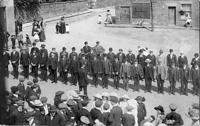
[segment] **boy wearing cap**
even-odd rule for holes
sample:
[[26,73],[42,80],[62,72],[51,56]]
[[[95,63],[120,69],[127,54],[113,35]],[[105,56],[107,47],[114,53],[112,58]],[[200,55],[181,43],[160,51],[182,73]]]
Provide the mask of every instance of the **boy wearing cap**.
[[78,55],[76,51],[76,48],[74,47],[72,47],[72,51],[69,55],[69,59],[70,61],[73,60],[74,55],[77,61],[78,58]]
[[87,89],[88,81],[87,74],[85,68],[85,66],[84,63],[78,71],[78,75],[79,87],[79,91],[82,91],[83,89],[84,95],[88,96],[86,95],[89,95],[87,93]]
[[3,61],[5,69],[4,68],[5,72],[5,76],[8,77],[9,77],[9,72],[8,67],[10,58],[10,54],[5,50],[7,49],[4,49],[3,54]]
[[83,47],[83,51],[86,57],[87,60],[89,57],[89,53],[91,53],[91,47],[89,46],[87,41],[84,42],[85,46]]
[[177,108],[176,105],[172,104],[170,104],[169,107],[171,111],[171,112],[167,114],[163,122],[166,124],[168,125],[166,126],[182,126],[184,123],[182,119],[181,115],[175,112]]
[[173,63],[176,67],[177,65],[177,58],[175,54],[173,53],[173,49],[171,49],[170,48],[169,53],[167,56],[167,67],[171,68],[172,66]]
[[191,62],[192,67],[194,70],[196,63],[199,67],[200,65],[200,60],[199,55],[200,54],[196,53],[195,52],[194,57]]
[[118,59],[119,58],[115,57],[115,61],[113,62],[112,67],[113,72],[112,72],[114,79],[114,84],[116,89],[118,90],[119,88],[120,72],[121,64]]
[[183,68],[185,63],[186,66],[188,66],[188,59],[187,58],[181,50],[180,55],[178,58],[178,65],[179,69]]
[[141,65],[137,63],[139,62],[136,60],[135,59],[134,65],[131,66],[131,77],[133,78],[134,82],[134,90],[139,91],[139,87],[140,83],[139,81],[143,79],[144,77],[143,69]]
[[19,72],[18,71],[19,62],[20,56],[19,58],[19,53],[20,52],[16,51],[16,47],[14,47],[12,52],[11,53],[11,58],[10,59],[13,67],[14,79],[18,79]]
[[97,41],[95,46],[93,48],[94,54],[98,56],[98,57],[103,54],[105,53],[105,49],[99,44],[101,42]]
[[145,83],[146,91],[151,92],[152,85],[152,81],[154,81],[154,72],[153,68],[150,64],[151,60],[150,59],[146,59],[145,62],[148,64],[144,67],[145,69],[144,68],[144,73]]
[[39,54],[38,52],[37,54],[35,49],[32,54],[30,56],[31,70],[32,68],[31,73],[33,73],[33,75],[36,79],[38,76],[38,68],[39,64],[40,60],[39,62],[40,59],[39,60],[40,56],[39,58]]
[[20,63],[23,67],[23,71],[24,75],[25,78],[29,79],[29,67],[30,59],[29,52],[28,52],[25,50],[24,50],[21,52]]
[[47,71],[48,57],[48,52],[46,48],[45,50],[45,46],[43,43],[41,46],[40,52],[39,50],[40,54],[40,60],[39,64],[40,62],[41,75],[41,79],[42,81],[46,81],[47,83]]
[[40,48],[36,47],[36,43],[35,42],[32,44],[33,46],[31,49],[30,55],[31,54],[35,51],[37,52],[35,53],[39,53],[39,49]]
[[139,63],[142,67],[144,72],[145,63],[146,65],[145,61],[146,57],[143,52],[144,52],[144,49],[140,49],[138,54],[137,57],[138,65]]
[[117,53],[117,57],[119,61],[121,64],[125,62],[126,58],[125,54],[124,54],[122,49],[119,49],[119,52]]

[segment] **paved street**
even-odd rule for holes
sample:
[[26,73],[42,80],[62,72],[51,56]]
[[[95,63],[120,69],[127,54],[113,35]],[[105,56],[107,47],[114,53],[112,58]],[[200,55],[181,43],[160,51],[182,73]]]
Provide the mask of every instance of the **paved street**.
[[[71,52],[71,49],[74,45],[78,51],[84,46],[84,41],[88,41],[90,46],[94,46],[96,41],[100,41],[100,44],[108,51],[109,46],[114,48],[114,52],[118,52],[119,47],[123,49],[126,54],[128,49],[132,49],[133,53],[137,54],[137,46],[141,46],[146,47],[153,50],[157,56],[159,49],[163,49],[165,54],[168,54],[168,49],[173,48],[178,56],[181,50],[183,50],[188,58],[190,64],[193,53],[198,52],[199,48],[198,44],[199,42],[199,35],[198,31],[190,30],[166,29],[155,29],[155,32],[152,32],[145,29],[127,28],[116,28],[104,27],[104,24],[97,24],[98,13],[96,15],[70,24],[70,34],[65,34],[63,35],[55,33],[55,28],[56,22],[52,22],[47,24],[46,31],[46,35],[47,39],[45,43],[46,44],[46,48],[50,50],[52,47],[56,47],[59,52],[63,46],[66,46],[68,52]],[[190,105],[194,102],[198,102],[198,96],[193,96],[190,92],[188,96],[184,96],[177,93],[174,95],[169,95],[167,91],[164,95],[156,94],[156,82],[153,83],[154,89],[153,93],[146,93],[142,90],[139,92],[134,92],[130,88],[128,92],[121,89],[117,91],[112,86],[109,86],[109,89],[96,88],[90,85],[88,88],[88,93],[90,97],[95,94],[105,92],[111,92],[116,91],[120,95],[127,93],[131,98],[135,98],[136,96],[141,95],[146,98],[146,106],[148,115],[153,114],[155,115],[154,106],[163,105],[166,109],[166,113],[168,113],[169,109],[168,105],[171,103],[176,103],[178,107],[178,111],[182,116],[184,120],[185,124],[184,126],[189,126],[190,123],[185,115],[185,113]],[[52,84],[49,80],[48,83],[41,82],[39,83],[41,87],[42,91],[42,96],[47,96],[50,103],[53,103],[54,93],[59,90],[65,91],[72,89],[78,89],[78,87],[62,84],[60,81],[56,84]],[[18,84],[18,81],[12,79],[12,75],[8,80],[8,87]],[[31,34],[31,27],[27,27],[24,31],[27,33]],[[165,91],[169,90],[168,88],[169,84],[167,80],[165,83]],[[180,87],[180,83],[177,83],[177,88]],[[101,13],[104,18],[106,13]],[[145,82],[141,82],[143,88],[144,83]],[[38,43],[38,47],[39,47],[41,43]],[[133,84],[132,80],[129,84]],[[191,84],[189,85],[190,89],[191,89]],[[12,70],[11,66],[9,70]],[[28,81],[26,79],[25,83]]]

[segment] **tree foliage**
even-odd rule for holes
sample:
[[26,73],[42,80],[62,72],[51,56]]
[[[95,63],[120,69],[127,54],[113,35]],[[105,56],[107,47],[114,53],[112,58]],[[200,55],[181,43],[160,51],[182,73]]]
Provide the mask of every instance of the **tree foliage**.
[[39,0],[14,0],[15,15],[17,19],[18,15],[19,16],[30,18],[34,18],[38,16],[39,14],[40,4]]

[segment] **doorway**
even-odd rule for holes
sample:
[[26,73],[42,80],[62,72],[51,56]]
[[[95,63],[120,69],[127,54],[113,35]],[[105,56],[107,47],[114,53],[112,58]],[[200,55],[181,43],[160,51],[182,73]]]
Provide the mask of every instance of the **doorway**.
[[169,25],[176,25],[176,7],[168,7],[168,19]]
[[130,6],[121,6],[120,12],[121,10],[120,15],[120,23],[125,24],[130,24]]

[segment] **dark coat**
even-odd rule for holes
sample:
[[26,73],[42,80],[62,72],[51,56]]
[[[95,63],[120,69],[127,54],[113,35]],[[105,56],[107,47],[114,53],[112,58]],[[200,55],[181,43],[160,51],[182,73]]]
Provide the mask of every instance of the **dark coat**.
[[[196,69],[191,69],[191,79],[192,79],[192,81],[198,81],[199,83],[200,84],[200,72],[199,69],[196,70]],[[200,86],[200,85],[199,85]]]
[[138,122],[140,122],[144,120],[147,113],[146,110],[145,104],[141,103],[142,104],[138,104],[138,109],[137,107],[138,113],[137,117],[138,115]]
[[58,65],[58,59],[55,55],[55,57],[50,57],[48,63],[49,61],[49,67],[50,65],[52,69],[55,70],[57,69]]
[[68,57],[68,52],[64,51],[60,52],[60,59],[63,58],[64,54],[67,59]]
[[96,60],[92,60],[91,65],[91,70],[93,74],[97,74],[99,71],[98,67],[99,69],[99,60],[97,58]]
[[75,73],[78,72],[78,60],[71,60],[69,64],[69,69],[71,73]]
[[58,70],[59,72],[64,71],[68,71],[69,66],[69,62],[67,58],[62,58],[64,57],[60,58],[59,65],[58,66]]
[[45,124],[49,126],[65,126],[65,123],[62,117],[57,114],[59,113],[56,113],[52,121],[51,119],[50,112],[47,116],[46,114],[46,122],[45,120],[46,123]]
[[111,109],[109,119],[109,122],[111,122],[111,125],[109,126],[121,126],[122,111],[122,110],[119,106],[115,106]]
[[196,59],[197,58],[193,58],[191,62],[192,68],[195,68],[195,65],[198,65],[200,68],[200,58]]
[[125,113],[122,117],[122,122],[123,126],[134,126],[135,124],[135,117],[131,114],[129,114]]
[[126,57],[124,53],[119,53],[118,52],[117,57],[120,63],[124,63],[126,59]]
[[102,113],[102,120],[101,120],[104,125],[109,126],[111,125],[111,122],[109,122],[110,112],[106,112]]
[[113,62],[112,66],[113,74],[115,75],[119,75],[120,73],[121,64],[118,60],[118,62]]
[[170,82],[175,81],[176,82],[177,81],[179,76],[179,72],[177,68],[168,68],[168,78]]
[[183,68],[184,63],[185,64],[188,65],[188,61],[186,56],[183,57],[179,56],[178,59],[178,66],[179,68]]
[[107,55],[108,60],[112,63],[115,61],[115,54],[113,52],[109,52]]
[[145,79],[154,80],[154,71],[152,66],[145,66],[144,73],[144,77]]
[[84,87],[86,87],[88,84],[88,80],[86,72],[82,67],[80,70],[79,68],[78,75],[79,86]]
[[188,82],[190,74],[190,69],[188,68],[184,69],[182,68],[180,69],[179,70],[180,76],[180,80],[184,80],[184,81]]
[[126,60],[131,64],[133,64],[135,61],[135,55],[133,54],[128,53],[126,56]]
[[75,52],[71,52],[69,56],[69,58],[70,62],[73,58],[73,56],[75,56],[77,60],[78,58],[78,54]]
[[167,65],[168,67],[172,67],[172,64],[176,64],[174,65],[177,66],[177,58],[175,54],[173,54],[171,58],[170,54],[168,54],[167,57]]
[[129,77],[131,76],[131,64],[129,63],[125,64],[127,63],[123,63],[121,64],[120,73],[121,77],[126,77],[126,74],[128,78]]
[[140,79],[144,78],[144,73],[141,65],[139,63],[137,67],[134,65],[131,66],[131,77]]
[[34,54],[36,55],[31,54],[30,57],[30,59],[31,65],[38,66],[40,62],[40,58],[39,53]]
[[4,52],[6,53],[3,53],[3,62],[5,66],[8,66],[9,64],[10,56],[8,52]]
[[30,57],[28,52],[24,53],[26,54],[22,53],[21,52],[20,64],[24,66],[29,66],[30,60],[29,59]]
[[146,64],[145,62],[146,56],[145,55],[139,56],[141,55],[137,55],[138,64],[139,64],[144,68]]
[[19,60],[20,56],[19,58],[19,52],[17,50],[14,55],[14,52],[11,52],[11,62],[15,61],[16,62],[11,64],[15,65],[19,65]]
[[105,74],[109,74],[110,72],[110,68],[111,66],[109,60],[104,60],[102,61],[103,65],[103,73]]
[[168,126],[182,126],[184,123],[182,119],[181,115],[175,112],[170,112],[172,113],[167,114],[164,120],[165,124],[168,120],[174,120],[174,123],[172,124],[168,124]]
[[40,65],[43,66],[47,66],[48,60],[48,53],[47,49],[40,49]]
[[97,120],[102,121],[102,115],[101,111],[95,108],[91,109],[90,113],[94,123],[96,119],[99,119]]
[[83,49],[83,51],[86,55],[91,52],[91,47],[89,46],[84,46]]
[[146,59],[150,59],[152,61],[150,63],[152,66],[156,66],[156,56],[154,55],[149,55],[151,54],[147,55]]
[[31,50],[30,54],[33,54],[34,51],[36,51],[36,53],[39,53],[39,48],[37,47],[32,47]]
[[16,109],[11,113],[11,118],[10,122],[11,120],[11,125],[21,125],[25,124],[25,120],[24,115],[25,117],[25,112],[24,111],[20,112]]

